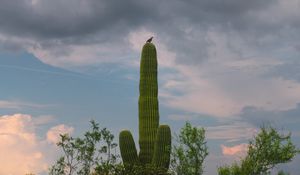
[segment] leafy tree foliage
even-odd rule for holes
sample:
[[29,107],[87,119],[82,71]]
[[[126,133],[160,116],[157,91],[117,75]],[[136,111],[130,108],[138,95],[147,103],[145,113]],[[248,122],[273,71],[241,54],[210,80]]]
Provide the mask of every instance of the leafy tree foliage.
[[246,157],[241,160],[241,164],[234,163],[233,165],[229,166],[220,167],[218,170],[219,175],[265,175],[270,174],[270,170],[280,163],[286,163],[291,161],[299,152],[294,145],[291,140],[291,134],[279,134],[277,130],[273,127],[269,127],[263,126],[260,132],[254,139],[250,141]]
[[118,160],[119,156],[112,151],[118,146],[114,141],[114,135],[110,131],[105,128],[100,128],[98,123],[91,121],[91,127],[90,131],[87,131],[81,139],[80,137],[74,138],[67,134],[60,134],[60,140],[57,144],[62,150],[63,154],[49,170],[49,175],[168,175],[164,169],[159,169],[156,167],[150,165],[144,166],[140,165],[136,165],[129,170],[124,168],[124,165]]
[[[62,134],[60,140],[57,144],[62,151],[64,153],[50,169],[49,175],[172,175],[199,175],[203,174],[203,166],[204,160],[208,154],[208,148],[205,139],[205,130],[202,128],[193,127],[188,121],[176,137],[178,143],[173,147],[171,162],[171,172],[166,172],[150,165],[145,166],[139,165],[135,165],[129,169],[125,169],[123,164],[118,160],[119,156],[112,151],[118,146],[114,141],[114,137],[108,129],[104,128],[100,128],[96,122],[91,121],[91,127],[90,131],[85,132],[83,137],[74,138],[67,134]],[[240,164],[234,163],[230,166],[219,167],[218,171],[219,175],[265,175],[270,174],[270,170],[280,163],[285,163],[290,161],[300,152],[291,141],[291,134],[279,134],[276,129],[269,127],[262,127],[260,133],[250,141],[246,157],[242,159]],[[277,175],[289,175],[286,172],[280,171]]]
[[180,131],[179,136],[177,136],[177,138],[178,146],[174,145],[172,150],[171,167],[173,174],[180,175],[199,175],[203,174],[203,168],[204,170],[203,163],[205,158],[208,154],[208,148],[205,139],[205,132],[204,128],[200,128],[194,127],[188,122],[187,121],[185,125]]
[[110,131],[105,128],[100,128],[98,123],[91,121],[91,130],[86,132],[82,138],[74,138],[67,134],[61,134],[61,140],[56,144],[61,148],[63,152],[63,156],[57,160],[57,161],[50,169],[49,175],[54,175],[89,175],[93,169],[104,174],[110,174],[110,172],[114,171],[115,166],[113,166],[117,164],[117,155],[111,152],[116,148],[117,144],[113,142],[114,136]]

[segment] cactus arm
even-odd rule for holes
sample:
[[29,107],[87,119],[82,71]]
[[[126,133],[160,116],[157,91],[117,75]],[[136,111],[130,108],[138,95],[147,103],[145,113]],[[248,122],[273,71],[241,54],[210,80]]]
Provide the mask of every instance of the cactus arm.
[[125,166],[130,165],[132,165],[138,163],[138,157],[136,148],[131,132],[127,130],[122,130],[119,136],[119,139],[120,151],[123,162]]
[[171,149],[171,131],[169,126],[167,125],[160,125],[157,132],[153,158],[152,160],[152,164],[156,167],[167,170],[169,168]]

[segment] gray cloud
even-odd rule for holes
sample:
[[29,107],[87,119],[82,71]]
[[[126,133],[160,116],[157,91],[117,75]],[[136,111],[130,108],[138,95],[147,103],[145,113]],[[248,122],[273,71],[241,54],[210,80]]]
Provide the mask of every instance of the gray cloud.
[[[273,77],[276,76],[281,77],[285,79],[297,81],[300,81],[300,64],[299,60],[291,60],[293,61],[289,61],[286,63],[275,66],[268,72],[263,76],[269,77]],[[295,58],[298,59],[300,58]],[[290,88],[292,88],[291,86]]]
[[245,107],[242,112],[241,114],[241,118],[246,121],[258,127],[262,126],[262,124],[270,124],[281,127],[286,127],[292,129],[296,131],[299,129],[300,119],[300,104],[299,104],[294,108],[289,110],[279,111],[270,111],[253,107]]
[[[107,51],[100,49],[95,55],[101,59],[107,57],[118,60],[120,55],[132,56],[132,51],[127,40],[129,33],[144,29],[157,35],[154,42],[163,41],[168,50],[176,54],[176,63],[188,65],[184,71],[191,70],[196,74],[188,74],[179,83],[184,85],[183,93],[189,91],[188,87],[192,89],[189,96],[192,101],[184,101],[182,95],[179,99],[189,106],[196,106],[190,110],[202,112],[206,106],[200,103],[210,104],[211,111],[222,110],[222,105],[229,105],[229,109],[237,104],[246,105],[254,105],[268,100],[270,95],[275,100],[282,100],[282,103],[277,103],[279,107],[292,99],[292,105],[299,100],[291,97],[284,98],[287,92],[293,95],[297,88],[291,92],[285,88],[275,89],[281,85],[291,84],[284,81],[279,81],[269,85],[267,80],[271,77],[279,77],[300,81],[298,74],[299,70],[300,34],[299,0],[287,0],[283,1],[273,0],[251,0],[247,1],[235,0],[131,0],[124,1],[102,0],[0,0],[0,50],[12,51],[19,50],[26,50],[30,47],[38,47],[52,58],[39,59],[52,63],[55,57],[59,60],[53,65],[65,67],[65,61],[78,61],[78,64],[86,64],[95,66],[94,59],[85,58],[86,54],[101,46],[111,49]],[[244,107],[241,116],[242,120],[258,126],[265,122],[275,121],[280,126],[284,126],[296,130],[299,125],[300,106],[294,109],[274,112],[267,109],[259,109],[269,105],[260,103],[256,107]],[[85,60],[80,60],[65,58],[59,59],[57,58],[70,55],[84,58]],[[228,67],[227,63],[238,60],[250,60],[254,58],[253,62],[233,62],[236,63]],[[72,55],[77,46],[83,46],[86,52],[76,52]],[[281,65],[268,64],[278,60],[283,61]],[[172,76],[177,76],[181,76],[172,72]],[[295,62],[289,62],[292,57]],[[193,103],[196,98],[201,99]],[[221,105],[217,107],[215,101]],[[204,86],[200,83],[204,81]],[[265,63],[261,64],[262,59]],[[250,94],[259,94],[256,96]],[[290,121],[294,123],[285,123]]]
[[[211,32],[228,37],[224,40],[224,47],[227,47],[229,52],[239,55],[237,59],[245,59],[249,56],[260,55],[272,57],[279,48],[292,47],[299,48],[300,19],[296,11],[300,9],[298,0],[293,0],[284,2],[276,0],[266,1],[256,0],[250,1],[230,0],[226,1],[218,0],[191,0],[187,1],[179,0],[167,1],[151,0],[129,0],[125,2],[98,0],[83,1],[79,0],[71,1],[51,0],[1,0],[0,5],[0,46],[5,49],[22,49],[26,45],[38,46],[49,51],[55,55],[67,55],[72,50],[68,45],[81,45],[100,44],[112,45],[117,48],[128,49],[126,38],[130,32],[144,28],[156,34],[163,41],[172,52],[176,53],[178,64],[199,64],[206,60],[214,58],[214,50],[210,51],[212,47],[218,44],[209,37]],[[9,42],[11,37],[24,38],[32,42]],[[6,39],[1,39],[1,35],[5,35]],[[243,44],[235,42],[239,39]]]
[[151,18],[150,9],[145,8],[146,4],[138,3],[131,1],[126,1],[126,3],[120,3],[109,1],[98,1],[94,0],[88,1],[82,1],[78,0],[74,1],[62,1],[58,0],[50,1],[41,1],[37,0],[35,4],[28,0],[26,1],[21,0],[13,1],[5,0],[1,2],[0,12],[1,16],[0,21],[1,26],[1,31],[9,34],[23,36],[29,36],[45,38],[59,38],[74,37],[102,32],[109,33],[109,29],[117,26],[121,28],[120,31],[125,30],[130,26],[138,25],[145,18]]
[[207,0],[199,1],[192,0],[188,1],[175,0],[171,2],[169,1],[156,1],[142,0],[144,1],[131,0],[124,2],[98,0],[82,1],[78,0],[74,1],[62,1],[58,0],[48,1],[15,0],[17,1],[1,0],[0,17],[1,31],[13,35],[26,36],[26,35],[45,38],[55,38],[76,37],[84,35],[95,34],[102,32],[111,37],[118,34],[109,30],[112,28],[120,28],[119,32],[123,34],[136,27],[143,26],[154,28],[159,32],[173,34],[183,34],[180,27],[187,25],[195,29],[202,28],[208,28],[214,26],[219,26],[223,29],[246,30],[259,30],[265,27],[266,24],[259,23],[259,19],[255,19],[255,13],[266,9],[278,1],[274,0],[268,1],[252,0],[254,1],[244,2],[237,0],[222,1],[218,0],[208,1]]

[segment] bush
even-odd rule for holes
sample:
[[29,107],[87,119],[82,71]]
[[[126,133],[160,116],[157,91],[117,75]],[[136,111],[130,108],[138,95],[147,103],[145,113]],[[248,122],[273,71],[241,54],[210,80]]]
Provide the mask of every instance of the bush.
[[204,128],[201,128],[193,127],[190,123],[186,122],[185,126],[182,128],[177,138],[178,146],[174,145],[172,150],[171,167],[173,174],[182,175],[201,175],[203,172],[203,164],[204,160],[208,154],[208,148],[206,144],[205,137],[205,132]]
[[110,131],[105,128],[100,128],[98,123],[91,121],[91,130],[86,132],[82,138],[78,137],[74,138],[67,134],[61,134],[61,140],[57,144],[62,150],[64,155],[61,156],[57,161],[50,169],[49,175],[74,175],[72,174],[81,175],[87,175],[91,173],[91,170],[96,169],[100,171],[105,174],[110,174],[114,173],[117,162],[117,155],[113,154],[111,150],[116,148],[117,144],[113,142],[114,136]]
[[240,166],[236,163],[230,166],[219,167],[218,171],[219,175],[262,175],[269,174],[271,169],[277,165],[281,163],[286,163],[291,161],[299,152],[294,145],[291,140],[291,134],[279,134],[275,128],[271,127],[266,127],[262,127],[260,132],[254,139],[250,141],[246,157],[242,160]]

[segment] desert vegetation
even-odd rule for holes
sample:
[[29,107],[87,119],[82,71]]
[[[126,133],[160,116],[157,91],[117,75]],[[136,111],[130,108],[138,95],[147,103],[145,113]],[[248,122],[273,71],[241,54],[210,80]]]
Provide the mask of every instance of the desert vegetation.
[[[116,150],[118,147],[114,140],[114,135],[106,128],[100,128],[99,124],[91,120],[91,129],[84,133],[83,137],[75,138],[63,133],[60,140],[57,144],[64,153],[49,170],[49,175],[145,175],[202,175],[205,171],[203,164],[208,153],[208,149],[205,137],[205,129],[193,126],[187,122],[181,129],[178,135],[173,139],[177,141],[173,143],[170,161],[170,167],[160,167],[153,164],[141,164],[137,162],[134,164],[127,164],[122,161]],[[225,165],[218,168],[218,175],[268,175],[273,168],[282,163],[286,163],[292,160],[300,152],[291,141],[291,134],[281,134],[274,128],[270,126],[263,126],[260,131],[253,139],[249,140],[249,144],[247,154],[240,162],[236,162],[231,165]],[[280,170],[277,175],[288,175],[288,173]]]
[[[120,132],[119,139],[119,144],[116,143],[114,135],[106,128],[101,128],[97,122],[91,121],[91,128],[80,137],[75,138],[67,134],[61,134],[57,146],[62,150],[63,154],[49,170],[49,175],[202,175],[205,171],[204,162],[209,153],[209,149],[206,141],[204,128],[197,127],[186,121],[180,132],[174,135],[172,144],[171,130],[169,126],[159,124],[158,88],[157,77],[157,57],[155,45],[150,42],[145,44],[142,50],[140,68],[140,81],[139,88],[140,92],[139,101],[139,118],[139,153],[130,130],[124,130]],[[250,141],[248,146],[247,155],[239,161],[231,165],[224,165],[218,168],[218,175],[263,175],[270,174],[270,171],[280,163],[286,163],[292,160],[299,152],[295,145],[291,142],[291,134],[281,134],[274,128],[270,126],[263,126],[258,134]],[[287,174],[281,170],[278,175]]]

